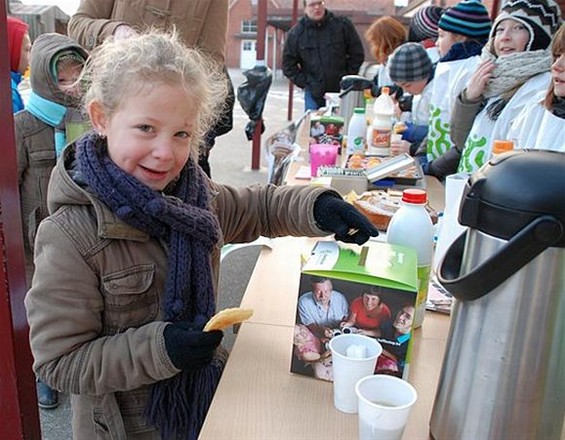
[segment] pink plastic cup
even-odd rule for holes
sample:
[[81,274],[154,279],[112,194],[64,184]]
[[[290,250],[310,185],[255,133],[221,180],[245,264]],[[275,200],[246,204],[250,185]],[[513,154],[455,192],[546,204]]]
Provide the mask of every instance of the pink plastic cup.
[[323,165],[332,166],[336,164],[337,158],[338,146],[330,144],[312,144],[309,148],[310,156],[311,174],[312,178],[318,175],[318,168]]

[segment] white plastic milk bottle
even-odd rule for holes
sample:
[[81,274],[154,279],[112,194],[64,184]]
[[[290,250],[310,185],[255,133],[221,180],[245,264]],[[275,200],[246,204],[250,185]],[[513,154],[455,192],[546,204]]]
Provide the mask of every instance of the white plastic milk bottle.
[[424,318],[432,258],[434,229],[432,221],[425,207],[427,202],[427,195],[425,191],[420,189],[407,189],[403,191],[401,208],[393,216],[386,233],[388,243],[401,245],[415,249],[417,254],[418,274],[418,289],[414,321],[414,328],[421,326]]
[[346,151],[348,158],[351,154],[358,153],[365,153],[366,145],[367,124],[366,121],[364,108],[355,108],[352,116],[348,124],[347,137],[347,147]]
[[393,125],[394,107],[394,103],[389,94],[391,90],[387,87],[383,87],[379,96],[375,99],[373,109],[373,119],[371,129],[371,139],[368,153],[382,156],[386,156],[390,155],[390,143]]

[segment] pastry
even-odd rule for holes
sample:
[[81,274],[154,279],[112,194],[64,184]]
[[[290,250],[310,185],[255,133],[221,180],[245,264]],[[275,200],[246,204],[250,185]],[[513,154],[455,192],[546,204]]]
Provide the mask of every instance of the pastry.
[[222,330],[231,326],[242,322],[250,318],[253,314],[253,309],[235,308],[228,308],[221,311],[216,314],[208,321],[203,330],[203,331]]

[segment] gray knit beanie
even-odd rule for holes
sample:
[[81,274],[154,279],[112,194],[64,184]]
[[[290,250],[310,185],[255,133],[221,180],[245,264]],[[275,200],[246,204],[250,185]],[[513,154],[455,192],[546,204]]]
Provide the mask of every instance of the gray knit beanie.
[[425,48],[420,43],[405,43],[397,48],[390,57],[388,63],[388,72],[391,80],[397,83],[402,82],[411,82],[418,81],[429,78],[433,70],[432,62]]

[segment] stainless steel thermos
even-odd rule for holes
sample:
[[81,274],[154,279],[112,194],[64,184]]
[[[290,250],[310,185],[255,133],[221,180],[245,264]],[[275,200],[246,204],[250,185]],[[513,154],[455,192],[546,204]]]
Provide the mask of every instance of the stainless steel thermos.
[[340,79],[340,114],[344,119],[344,132],[347,133],[348,125],[355,108],[361,107],[365,108],[364,90],[369,89],[373,86],[373,82],[371,80],[358,75],[346,75]]
[[447,345],[430,422],[430,434],[437,440],[470,439],[560,439],[565,412],[565,154],[551,151],[519,150],[497,156],[471,176],[462,197],[458,221],[469,228],[449,248],[440,264],[439,281],[456,297]]

